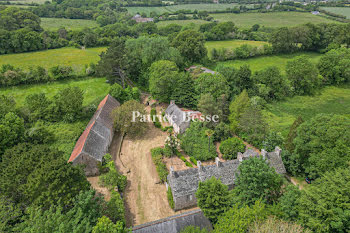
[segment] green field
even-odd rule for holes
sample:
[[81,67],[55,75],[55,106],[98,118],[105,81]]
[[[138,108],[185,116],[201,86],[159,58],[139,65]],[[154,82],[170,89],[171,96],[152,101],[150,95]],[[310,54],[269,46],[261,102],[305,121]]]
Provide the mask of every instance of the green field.
[[[148,15],[152,12],[154,12],[158,14],[162,14],[167,12],[170,14],[180,10],[190,10],[195,11],[193,10],[202,11],[210,11],[221,10],[225,10],[228,8],[233,8],[240,5],[234,3],[230,4],[226,4],[222,3],[224,4],[190,4],[174,5],[170,6],[154,7],[126,7],[129,13],[133,15],[137,13],[145,13]],[[245,6],[249,7],[249,4]]]
[[104,47],[94,48],[90,48],[83,50],[76,48],[64,48],[47,50],[43,51],[14,54],[0,55],[0,65],[6,64],[10,64],[16,67],[27,68],[33,66],[41,66],[47,68],[57,65],[64,65],[71,66],[77,72],[81,71],[85,64],[95,63],[99,61],[99,54],[107,49]]
[[[100,101],[109,91],[109,84],[106,83],[106,79],[102,78],[86,78],[86,79],[62,81],[37,85],[27,85],[5,88],[0,88],[0,94],[3,94],[13,96],[17,104],[17,107],[23,107],[26,96],[35,93],[45,93],[50,99],[61,89],[71,86],[76,86],[84,90],[84,107],[98,100]],[[76,141],[83,131],[88,123],[89,119],[85,119],[72,123],[66,123],[62,122],[54,123],[46,123],[47,129],[55,135],[55,142],[51,146],[64,152],[65,159],[68,159],[74,147]]]
[[252,71],[262,70],[263,69],[269,66],[276,66],[280,68],[283,73],[285,68],[285,67],[288,61],[298,56],[303,55],[307,56],[312,62],[317,63],[320,58],[322,55],[318,53],[306,52],[302,53],[298,53],[283,55],[279,55],[263,56],[254,58],[244,59],[232,60],[218,63],[227,66],[232,66],[236,68],[238,68],[243,65],[245,64],[249,65]]
[[347,19],[350,19],[350,7],[322,7],[321,9],[328,11],[332,13],[333,13],[341,15],[346,16]]
[[258,47],[269,43],[262,41],[257,41],[239,40],[230,40],[228,41],[209,41],[205,43],[205,45],[208,50],[208,54],[210,54],[210,53],[213,48],[220,49],[224,48],[229,49],[233,49],[241,46],[242,45],[246,44]]
[[168,20],[166,21],[160,21],[156,23],[158,27],[163,27],[172,24],[178,24],[182,26],[193,25],[193,28],[198,29],[199,29],[200,25],[205,24],[210,22],[203,20]]
[[76,86],[81,88],[84,92],[84,105],[87,105],[93,101],[97,98],[105,96],[108,92],[109,84],[106,83],[106,79],[102,78],[87,78],[83,79],[75,80],[59,81],[50,83],[34,85],[23,85],[5,88],[0,88],[0,94],[3,94],[13,96],[17,104],[20,108],[24,103],[26,96],[35,93],[44,93],[50,98],[54,96],[59,90],[69,86]]
[[34,3],[39,4],[43,4],[47,1],[51,2],[51,0],[11,0],[10,3],[13,4],[19,3],[20,4],[29,4]]
[[298,116],[302,116],[305,121],[320,113],[333,114],[331,113],[346,115],[350,117],[350,85],[348,84],[347,86],[339,87],[332,86],[326,87],[320,91],[320,93],[314,96],[297,96],[292,98],[288,98],[286,101],[282,101],[274,103],[268,106],[268,110],[265,111],[269,123],[271,128],[272,129],[278,132],[282,132],[285,137],[287,135],[290,127]]
[[215,14],[210,14],[214,19],[220,21],[233,21],[237,26],[242,27],[250,27],[255,24],[260,24],[261,26],[272,27],[293,26],[308,23],[310,22],[315,24],[320,23],[338,23],[335,21],[311,14],[312,13],[294,12],[274,12],[272,13],[249,13],[235,14],[231,13]]
[[91,28],[92,27],[97,27],[98,25],[96,21],[92,20],[73,19],[57,18],[41,18],[41,26],[46,30],[56,30],[60,28],[61,27],[65,27],[65,28],[70,30],[75,29],[82,29],[87,27]]

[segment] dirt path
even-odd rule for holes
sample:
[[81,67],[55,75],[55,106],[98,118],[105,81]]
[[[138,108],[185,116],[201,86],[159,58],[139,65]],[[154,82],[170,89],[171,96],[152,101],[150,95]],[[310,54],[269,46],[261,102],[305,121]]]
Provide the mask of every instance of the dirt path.
[[117,167],[120,172],[127,176],[128,184],[125,192],[124,193],[126,210],[127,226],[133,226],[147,222],[156,220],[176,214],[169,206],[166,194],[166,189],[165,184],[160,183],[156,169],[151,158],[150,150],[155,147],[162,146],[168,134],[154,127],[153,124],[149,124],[149,130],[144,134],[142,138],[132,139],[128,137],[125,137],[123,142],[120,156],[116,160]]

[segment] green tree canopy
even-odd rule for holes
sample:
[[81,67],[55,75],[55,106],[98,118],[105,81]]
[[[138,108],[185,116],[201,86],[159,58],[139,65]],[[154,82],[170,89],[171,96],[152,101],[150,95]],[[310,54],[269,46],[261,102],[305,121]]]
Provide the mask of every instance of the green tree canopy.
[[230,109],[230,113],[229,118],[231,131],[236,134],[238,133],[238,126],[240,118],[245,111],[250,107],[250,100],[248,94],[246,90],[243,90],[240,95],[235,98],[230,104],[229,111]]
[[164,60],[159,60],[161,61],[154,62],[151,66],[149,70],[149,88],[153,98],[157,99],[161,102],[169,102],[172,95],[177,82],[179,76],[179,72],[177,67],[175,63],[170,61]]
[[198,62],[202,59],[207,56],[207,50],[205,46],[205,39],[202,33],[192,30],[186,30],[181,32],[173,39],[172,44],[172,45],[180,51],[181,55],[191,62]]
[[299,214],[301,222],[315,232],[347,232],[350,228],[349,215],[350,217],[350,198],[349,200],[350,192],[350,168],[349,167],[341,168],[331,172],[327,172],[319,179],[315,181],[316,182],[303,191],[299,203]]
[[229,96],[229,86],[226,79],[223,75],[219,74],[202,73],[196,80],[195,78],[195,90],[198,95],[210,93],[215,100],[224,94],[224,95]]
[[295,57],[293,60],[287,62],[286,71],[287,77],[291,83],[292,88],[292,92],[297,95],[311,94],[315,93],[315,92],[321,83],[321,80],[318,74],[318,71],[315,65],[305,56]]
[[[127,134],[131,136],[135,136],[140,135],[146,130],[148,126],[146,120],[143,120],[142,115],[146,115],[145,114],[144,106],[142,104],[135,100],[129,100],[116,109],[113,113],[114,119],[114,124],[116,131],[118,131],[124,134]],[[133,116],[135,116],[135,120],[133,123]],[[140,116],[137,116],[139,112]]]
[[327,171],[330,171],[339,167],[346,167],[348,162],[350,161],[350,120],[347,116],[337,115],[319,114],[299,126],[297,132],[297,136],[294,140],[295,148],[294,153],[296,154],[298,163],[306,174],[312,178],[317,178]]
[[264,204],[258,201],[251,206],[252,207],[246,206],[240,208],[238,205],[235,205],[223,214],[219,218],[214,228],[214,233],[232,232],[239,233],[246,233],[250,225],[257,221],[262,220],[266,218],[268,213]]
[[216,223],[219,216],[227,210],[231,205],[230,194],[226,185],[222,184],[222,182],[214,177],[212,177],[206,181],[200,182],[197,190],[196,195],[198,205],[203,212],[203,213],[212,223]]
[[234,138],[230,138],[224,141],[220,144],[220,151],[222,154],[224,159],[230,159],[228,160],[236,159],[237,157],[238,152],[245,152],[245,147],[246,147],[242,140],[236,137],[232,137]]
[[260,158],[252,158],[243,161],[238,168],[238,172],[235,183],[234,195],[234,199],[235,203],[246,204],[250,205],[255,203],[255,201],[260,200],[267,203],[272,203],[276,202],[281,194],[282,177],[276,173],[275,169],[269,166],[264,159]]

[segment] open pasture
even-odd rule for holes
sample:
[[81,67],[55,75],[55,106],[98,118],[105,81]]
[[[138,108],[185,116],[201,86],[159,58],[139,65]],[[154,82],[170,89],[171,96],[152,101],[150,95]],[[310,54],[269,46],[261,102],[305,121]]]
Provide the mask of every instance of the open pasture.
[[321,113],[346,115],[350,117],[350,84],[339,87],[335,86],[329,86],[320,90],[319,93],[313,96],[296,96],[283,101],[281,101],[268,105],[268,110],[265,110],[265,114],[268,122],[272,130],[280,132],[285,136],[288,134],[290,127],[298,116],[301,116],[305,121]]
[[178,24],[182,26],[193,26],[193,28],[198,29],[199,29],[200,25],[205,24],[210,22],[203,20],[199,20],[199,19],[197,20],[174,20],[160,21],[156,23],[159,28],[162,27],[172,24]]
[[71,67],[77,72],[81,71],[84,66],[92,62],[94,63],[98,62],[100,58],[99,54],[107,49],[104,47],[92,48],[88,48],[84,50],[76,48],[71,47],[67,48],[64,48],[47,50],[43,51],[23,53],[0,55],[0,65],[6,64],[10,64],[16,67],[27,68],[33,66],[40,66],[48,68],[59,65],[73,66]]
[[341,15],[346,16],[347,19],[350,19],[350,7],[322,7],[321,9],[328,11],[332,13],[333,13]]
[[240,40],[230,40],[228,41],[207,41],[205,44],[206,47],[208,51],[208,54],[210,54],[211,50],[215,48],[216,49],[220,49],[224,48],[229,49],[234,49],[241,46],[245,44],[258,47],[269,43],[262,41],[258,41]]
[[277,66],[283,72],[288,61],[298,56],[304,55],[308,57],[312,62],[317,63],[320,58],[322,55],[318,53],[306,52],[302,52],[300,53],[289,54],[283,55],[276,55],[264,56],[246,59],[240,59],[227,61],[218,63],[218,64],[222,64],[226,66],[231,66],[237,68],[241,66],[246,64],[249,65],[252,71],[256,71],[261,70],[269,66]]
[[64,27],[68,30],[81,29],[88,27],[89,28],[96,27],[98,26],[97,22],[93,20],[75,19],[55,18],[41,18],[41,26],[46,30],[50,30],[52,31],[57,30],[62,27]]
[[315,23],[313,24],[322,23],[336,23],[338,22],[318,16],[312,14],[307,12],[273,12],[271,13],[248,13],[236,14],[232,13],[212,14],[211,15],[214,19],[222,22],[229,21],[234,22],[237,26],[242,27],[248,28],[254,25],[254,24],[258,24],[262,26],[270,27],[274,27],[293,26],[308,23]]
[[145,13],[148,15],[152,12],[154,12],[158,14],[168,13],[170,14],[180,10],[188,10],[195,11],[193,10],[202,11],[210,11],[221,10],[225,10],[228,8],[233,8],[240,5],[234,3],[228,4],[224,3],[222,4],[189,4],[173,5],[169,6],[151,7],[126,7],[129,13],[133,15],[137,13]]

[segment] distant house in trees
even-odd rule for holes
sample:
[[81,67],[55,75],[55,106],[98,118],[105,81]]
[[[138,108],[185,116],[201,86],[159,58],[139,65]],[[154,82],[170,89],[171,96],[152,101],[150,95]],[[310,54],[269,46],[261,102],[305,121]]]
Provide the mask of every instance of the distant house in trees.
[[216,74],[217,72],[212,70],[205,67],[199,66],[194,65],[194,66],[189,67],[185,69],[187,71],[191,73],[205,73]]
[[145,18],[138,14],[137,14],[131,18],[133,19],[131,20],[134,20],[138,23],[152,22],[155,20],[152,18]]
[[196,206],[197,202],[195,195],[199,182],[209,179],[213,176],[221,180],[221,182],[229,187],[229,189],[233,189],[234,187],[236,175],[240,163],[244,160],[254,157],[262,156],[271,167],[275,168],[276,172],[280,174],[285,174],[286,172],[284,165],[281,158],[281,149],[276,146],[275,151],[271,152],[261,151],[261,155],[257,152],[249,148],[245,153],[238,153],[237,159],[224,162],[221,162],[218,157],[215,160],[215,165],[203,166],[199,160],[197,163],[197,168],[191,168],[179,171],[174,171],[172,167],[168,176],[166,186],[171,188],[174,202],[174,209],[178,210]]
[[185,227],[190,226],[194,226],[199,227],[202,229],[206,229],[210,232],[213,228],[210,222],[204,215],[200,209],[189,211],[184,213],[158,220],[150,222],[133,227],[132,232],[135,233],[177,233],[184,229]]
[[202,114],[198,111],[188,110],[180,108],[175,104],[175,101],[171,101],[169,106],[168,107],[165,111],[165,115],[167,118],[169,122],[173,127],[175,133],[184,133],[186,129],[190,126],[191,120],[192,119],[199,119],[201,115]]
[[107,153],[114,134],[113,124],[113,120],[111,114],[114,109],[120,106],[120,103],[110,95],[107,95],[101,102],[98,107],[97,110],[85,129],[83,133],[78,140],[70,157],[68,161],[73,163],[73,165],[80,164],[85,165],[85,175],[90,176],[98,175],[99,173],[98,165],[102,162],[103,156]]

